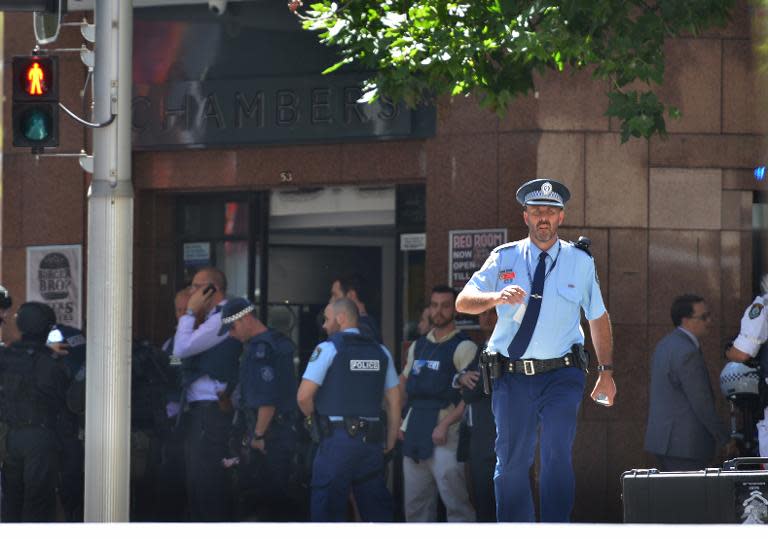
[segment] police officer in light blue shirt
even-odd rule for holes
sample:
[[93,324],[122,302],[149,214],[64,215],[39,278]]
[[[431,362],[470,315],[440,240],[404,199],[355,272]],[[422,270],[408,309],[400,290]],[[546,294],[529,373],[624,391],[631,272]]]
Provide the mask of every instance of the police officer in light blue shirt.
[[[309,361],[298,391],[297,400],[303,414],[322,424],[324,432],[313,465],[311,487],[311,520],[316,521],[345,521],[349,491],[353,492],[361,517],[364,521],[385,522],[393,520],[393,501],[384,481],[384,453],[392,450],[396,441],[401,406],[398,382],[391,355],[384,347],[357,330],[358,315],[357,306],[348,298],[341,298],[326,306],[323,326],[330,339],[317,347]],[[386,402],[387,421],[386,430],[380,421],[381,401]]]
[[529,230],[528,238],[497,247],[457,297],[457,311],[475,315],[495,306],[498,319],[486,351],[498,358],[502,374],[493,384],[492,404],[497,426],[495,487],[498,521],[533,521],[535,517],[529,482],[529,470],[535,458],[536,436],[540,436],[541,459],[540,490],[541,521],[568,522],[576,494],[571,457],[577,416],[586,380],[573,347],[585,342],[580,320],[582,309],[590,325],[590,332],[597,356],[599,376],[591,397],[600,404],[612,406],[616,392],[612,374],[613,353],[610,321],[602,299],[594,263],[588,251],[558,238],[557,232],[564,219],[564,206],[570,197],[568,189],[556,180],[538,179],[526,183],[517,191],[517,199],[524,207],[523,218]]

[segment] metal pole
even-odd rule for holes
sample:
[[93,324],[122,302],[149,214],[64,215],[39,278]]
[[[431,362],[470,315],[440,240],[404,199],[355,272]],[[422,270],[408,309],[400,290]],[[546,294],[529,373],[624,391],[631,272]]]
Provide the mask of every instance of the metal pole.
[[95,7],[96,36],[94,78],[94,121],[101,122],[116,114],[116,120],[108,126],[94,131],[94,170],[88,203],[86,426],[85,438],[85,522],[127,522],[129,518],[130,442],[130,391],[132,316],[133,192],[131,180],[131,163],[130,120],[133,14],[132,0],[97,0]]

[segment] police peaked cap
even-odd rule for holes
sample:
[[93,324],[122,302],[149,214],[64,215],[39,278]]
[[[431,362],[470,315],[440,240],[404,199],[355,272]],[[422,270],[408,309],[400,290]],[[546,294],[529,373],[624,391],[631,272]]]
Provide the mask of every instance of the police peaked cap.
[[21,305],[18,310],[16,316],[16,326],[23,335],[30,335],[46,337],[56,322],[56,317],[54,311],[49,305],[39,302],[28,302]]
[[549,179],[536,179],[527,182],[520,187],[516,193],[516,197],[519,203],[524,206],[529,205],[545,205],[563,208],[570,198],[570,193],[567,187],[558,181]]
[[222,325],[218,333],[219,336],[222,336],[228,332],[234,322],[255,310],[255,306],[248,300],[244,298],[234,298],[227,301],[222,310]]

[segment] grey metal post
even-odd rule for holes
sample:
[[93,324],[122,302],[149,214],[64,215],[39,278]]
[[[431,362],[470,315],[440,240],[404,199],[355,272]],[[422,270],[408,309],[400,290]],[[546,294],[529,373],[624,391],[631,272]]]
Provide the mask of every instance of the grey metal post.
[[94,122],[105,122],[113,112],[117,117],[111,125],[93,131],[94,170],[88,201],[86,428],[85,438],[85,522],[127,522],[129,518],[130,442],[130,392],[132,313],[133,195],[131,172],[130,110],[132,79],[133,2],[129,0],[97,0],[95,7],[96,36],[94,78]]

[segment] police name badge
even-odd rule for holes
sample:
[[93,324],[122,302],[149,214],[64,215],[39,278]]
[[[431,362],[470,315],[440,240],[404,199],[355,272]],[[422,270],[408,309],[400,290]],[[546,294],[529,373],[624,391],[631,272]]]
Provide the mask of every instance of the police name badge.
[[499,277],[502,281],[507,282],[513,281],[516,277],[516,273],[510,269],[504,269],[506,270],[501,270],[499,273]]
[[762,310],[764,306],[762,304],[756,303],[751,306],[748,315],[750,319],[755,319],[760,316]]
[[378,372],[380,369],[380,360],[350,360],[350,370],[354,372]]

